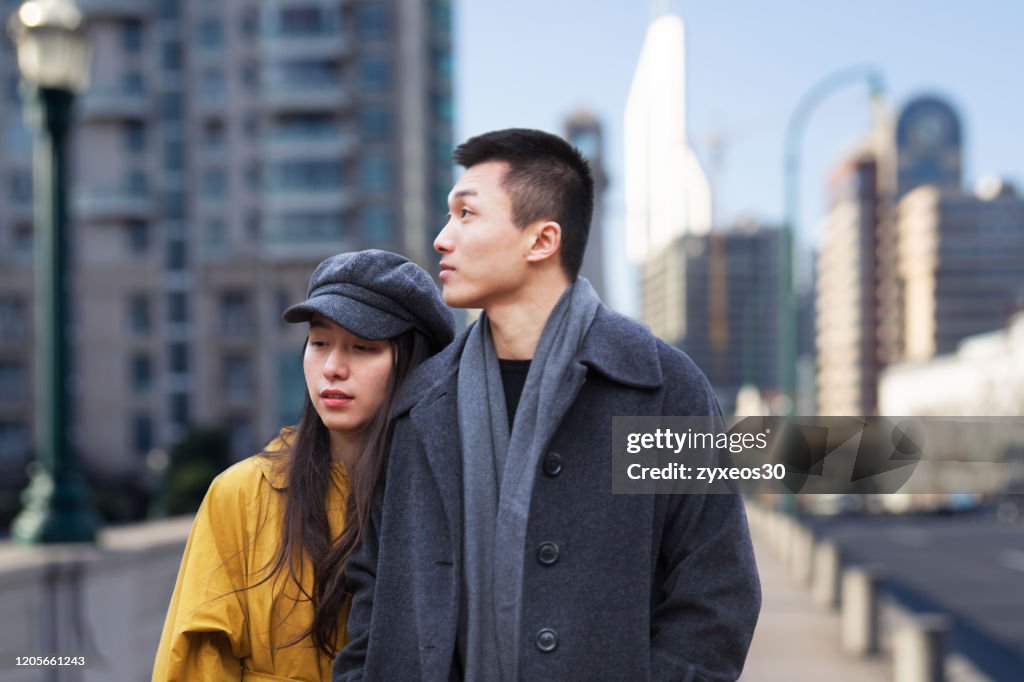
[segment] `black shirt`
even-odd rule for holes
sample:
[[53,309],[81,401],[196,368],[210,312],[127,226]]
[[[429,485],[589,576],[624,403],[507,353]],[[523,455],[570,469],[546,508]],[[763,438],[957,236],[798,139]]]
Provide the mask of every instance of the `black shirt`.
[[509,360],[499,359],[499,363],[502,379],[509,425],[510,433],[514,422],[514,417],[520,400],[530,366],[532,360]]

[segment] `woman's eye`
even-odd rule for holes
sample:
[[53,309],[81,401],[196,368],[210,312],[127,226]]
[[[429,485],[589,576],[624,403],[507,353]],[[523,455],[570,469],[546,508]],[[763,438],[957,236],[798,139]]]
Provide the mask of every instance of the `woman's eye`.
[[326,342],[317,340],[310,340],[309,345],[314,348],[322,348],[326,346]]

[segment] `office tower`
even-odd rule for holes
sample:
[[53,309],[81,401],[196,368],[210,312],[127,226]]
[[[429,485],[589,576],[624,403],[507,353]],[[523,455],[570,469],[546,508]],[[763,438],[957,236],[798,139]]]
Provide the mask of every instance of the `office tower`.
[[780,340],[778,330],[778,298],[774,295],[780,276],[780,229],[743,221],[725,230],[718,230],[702,235],[682,235],[650,259],[650,266],[665,273],[666,288],[657,292],[667,300],[651,300],[652,308],[671,312],[683,319],[661,320],[664,328],[682,329],[684,333],[663,339],[687,352],[708,377],[725,412],[733,411],[739,389],[745,385],[755,386],[763,396],[770,396],[780,388],[780,374],[776,359]]
[[[119,475],[137,469],[148,450],[168,447],[192,424],[226,427],[237,458],[255,452],[280,426],[295,419],[305,390],[300,361],[305,330],[279,321],[285,306],[303,299],[310,274],[320,260],[339,251],[375,247],[401,251],[428,268],[434,262],[431,245],[451,182],[452,113],[451,8],[446,0],[411,3],[394,0],[272,0],[178,1],[78,0],[88,22],[94,54],[91,88],[78,100],[71,181],[78,444],[89,466]],[[19,103],[12,95],[13,59],[0,60],[5,91],[0,107],[0,173],[0,240],[17,248],[0,250],[0,323],[20,329],[19,313],[28,306],[31,225],[26,186],[30,161]],[[0,439],[28,419],[14,402],[29,402],[20,395],[0,405]],[[30,339],[17,344],[20,368],[0,368],[0,376],[28,374]]]
[[879,358],[881,366],[903,360],[905,355],[905,328],[904,313],[905,293],[898,263],[899,245],[897,205],[901,198],[919,186],[932,186],[955,191],[962,183],[962,127],[957,113],[949,103],[936,96],[926,95],[913,98],[903,108],[889,135],[891,140],[885,147],[896,161],[883,163],[880,167],[887,175],[882,179],[886,189],[880,195],[880,214],[878,264],[879,282],[878,305],[878,320]]
[[685,312],[659,309],[661,305],[679,305],[671,290],[679,278],[680,259],[659,256],[678,236],[706,234],[711,226],[711,194],[708,180],[687,140],[685,96],[685,60],[683,23],[678,16],[664,15],[654,20],[648,28],[634,75],[625,110],[624,131],[625,153],[624,182],[625,188],[627,245],[629,258],[641,266],[641,320],[650,325],[655,334],[668,338],[679,337],[686,330],[678,323],[685,318]]
[[588,160],[594,180],[594,209],[581,275],[587,278],[604,301],[608,301],[605,281],[603,225],[604,227],[604,197],[608,182],[605,168],[602,124],[589,112],[582,110],[570,115],[565,124],[566,137],[584,156]]
[[1024,201],[1012,187],[992,178],[982,184],[977,194],[966,193],[958,188],[918,187],[903,197],[898,207],[899,267],[904,295],[904,360],[921,361],[955,352],[963,338],[1006,327],[1011,317],[1024,308]]

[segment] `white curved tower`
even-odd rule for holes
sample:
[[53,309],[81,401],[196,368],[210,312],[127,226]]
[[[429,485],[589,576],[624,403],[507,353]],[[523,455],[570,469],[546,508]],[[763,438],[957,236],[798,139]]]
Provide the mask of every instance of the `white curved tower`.
[[684,26],[679,16],[665,15],[654,20],[648,28],[627,101],[624,124],[625,160],[624,174],[628,255],[633,262],[644,263],[681,234],[706,234],[711,226],[711,192],[708,180],[687,140],[686,128]]

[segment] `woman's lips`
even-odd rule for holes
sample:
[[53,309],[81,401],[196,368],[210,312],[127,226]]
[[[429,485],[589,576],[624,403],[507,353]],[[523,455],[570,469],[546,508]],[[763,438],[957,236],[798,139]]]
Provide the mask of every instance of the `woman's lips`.
[[354,399],[354,397],[344,392],[338,391],[321,391],[321,397],[325,406],[333,408],[348,406]]

